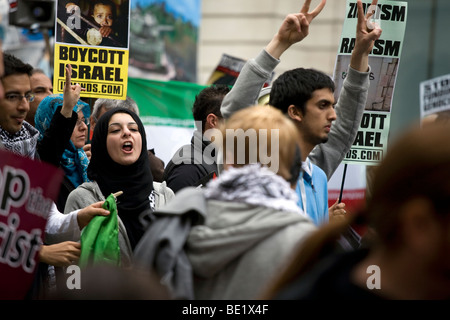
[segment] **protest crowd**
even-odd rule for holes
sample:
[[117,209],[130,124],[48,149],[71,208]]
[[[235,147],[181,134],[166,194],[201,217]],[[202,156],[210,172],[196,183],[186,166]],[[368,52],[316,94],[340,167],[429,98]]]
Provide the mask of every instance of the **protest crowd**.
[[[139,107],[133,99],[98,99],[91,106],[83,97],[84,88],[71,80],[76,71],[70,63],[58,71],[66,78],[63,93],[53,95],[52,82],[41,70],[3,50],[0,61],[0,152],[26,158],[36,163],[49,165],[61,174],[53,201],[46,206],[44,231],[34,253],[25,265],[35,264],[22,300],[68,299],[221,300],[304,300],[316,299],[395,300],[446,300],[450,298],[450,210],[447,205],[450,194],[450,127],[446,121],[428,120],[427,125],[410,127],[391,144],[381,162],[371,172],[364,204],[350,213],[342,200],[328,206],[328,182],[356,140],[371,84],[369,56],[384,30],[371,20],[372,13],[357,0],[355,10],[357,21],[346,77],[339,92],[331,77],[320,71],[303,66],[283,72],[268,88],[264,86],[288,49],[298,45],[314,31],[314,23],[328,1],[322,0],[313,8],[310,0],[305,0],[299,12],[287,14],[272,38],[257,56],[247,61],[233,86],[211,85],[199,92],[191,108],[196,126],[191,142],[177,150],[167,164],[146,148],[149,137],[139,115]],[[19,227],[15,213],[0,223],[0,263],[13,266],[29,245],[23,238],[12,240],[7,231]],[[7,174],[19,176],[20,170],[10,171],[2,162],[0,215],[7,215],[10,206],[20,205],[13,190],[7,190]],[[0,287],[2,299],[11,297],[5,289]]]

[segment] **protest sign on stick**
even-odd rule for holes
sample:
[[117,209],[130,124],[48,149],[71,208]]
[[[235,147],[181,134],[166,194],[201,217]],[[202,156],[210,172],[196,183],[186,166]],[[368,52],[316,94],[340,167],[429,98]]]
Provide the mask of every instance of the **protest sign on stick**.
[[118,99],[126,100],[127,91],[129,52],[129,2],[124,2],[125,5],[118,6],[113,2],[99,6],[95,6],[95,2],[87,0],[79,0],[78,5],[62,0],[56,2],[57,14],[55,25],[54,74],[53,88],[55,93],[63,93],[65,82],[65,65],[72,64],[72,83],[78,83],[86,90],[81,92],[81,97]]
[[[364,199],[366,179],[364,174],[366,165],[377,165],[384,157],[387,147],[394,90],[401,56],[407,18],[407,2],[383,0],[379,0],[376,6],[372,6],[370,1],[363,1],[364,12],[371,10],[375,11],[369,22],[378,24],[383,31],[379,39],[375,41],[373,48],[369,55],[370,75],[369,73],[370,86],[363,116],[353,145],[346,155],[341,165],[329,181],[329,202],[330,206],[338,199],[346,203],[346,207],[357,206],[360,201]],[[335,94],[337,99],[342,87],[350,61],[352,51],[355,45],[355,33],[357,21],[357,0],[348,0],[346,5],[345,18],[337,55],[333,78],[336,86]],[[350,175],[349,179],[345,179],[345,175]]]
[[[371,6],[371,2],[363,2],[364,10],[376,10],[370,22],[379,24],[383,31],[379,39],[375,41],[374,46],[369,56],[370,74],[370,86],[364,113],[358,133],[351,149],[345,157],[344,163],[375,165],[382,160],[387,146],[393,97],[406,26],[407,14],[407,2],[379,0],[377,6]],[[355,44],[354,36],[357,20],[357,8],[356,1],[350,0],[347,3],[345,18],[333,77],[336,85],[336,95],[340,92],[349,65],[352,51]]]

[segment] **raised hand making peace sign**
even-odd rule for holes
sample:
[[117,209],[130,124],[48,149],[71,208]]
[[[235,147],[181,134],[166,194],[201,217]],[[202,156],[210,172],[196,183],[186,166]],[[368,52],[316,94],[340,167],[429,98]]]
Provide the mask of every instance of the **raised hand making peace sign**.
[[320,4],[315,9],[310,12],[308,12],[312,0],[306,0],[302,8],[299,13],[288,14],[284,20],[277,33],[265,49],[274,57],[279,59],[282,53],[288,49],[291,45],[301,41],[309,34],[309,25],[314,18],[320,13],[326,4],[326,0],[321,0]]

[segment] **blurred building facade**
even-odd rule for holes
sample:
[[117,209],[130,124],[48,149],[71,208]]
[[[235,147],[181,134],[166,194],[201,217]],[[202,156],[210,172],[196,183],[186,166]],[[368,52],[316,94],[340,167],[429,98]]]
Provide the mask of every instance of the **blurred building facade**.
[[[198,32],[197,69],[197,84],[205,85],[218,64],[223,54],[229,55],[244,60],[255,57],[277,31],[286,14],[299,11],[304,1],[300,0],[201,0],[201,19]],[[391,135],[394,136],[405,127],[420,120],[419,95],[420,82],[443,75],[450,74],[450,60],[447,55],[450,50],[450,20],[446,18],[450,13],[450,0],[406,0],[408,7],[407,25],[402,53],[397,70],[398,74],[396,84],[392,91],[393,97],[391,125]],[[345,13],[346,0],[328,0],[324,10],[314,21],[310,29],[310,35],[302,42],[293,46],[282,57],[281,62],[275,70],[274,79],[286,70],[301,66],[316,68],[330,75],[333,74]],[[8,25],[8,0],[0,0],[0,23],[4,28],[3,49],[13,53],[34,66],[39,67],[50,73],[51,67],[51,58],[42,34],[32,34]],[[316,7],[320,0],[312,0],[311,8]],[[398,0],[388,0],[394,2]]]
[[[247,0],[243,1],[235,0],[222,1],[218,0],[202,0],[202,19],[199,32],[198,73],[198,82],[202,84],[206,83],[212,71],[217,65],[223,53],[245,60],[255,57],[274,35],[287,14],[300,11],[303,1],[293,0]],[[314,22],[310,30],[310,34],[303,42],[292,47],[282,56],[281,62],[276,70],[275,78],[286,70],[296,67],[303,66],[313,67],[332,75],[341,34],[345,11],[346,0],[329,0],[321,13]],[[311,7],[315,7],[320,1],[314,0]]]
[[[450,60],[447,55],[450,50],[450,21],[447,17],[450,13],[450,0],[405,0],[408,4],[407,24],[402,54],[399,63],[397,80],[393,93],[393,99],[391,125],[391,138],[405,127],[418,122],[420,118],[419,91],[421,81],[450,73]],[[303,1],[293,0],[226,0],[202,0],[202,18],[199,33],[198,70],[198,83],[204,84],[218,63],[223,52],[241,59],[248,59],[256,56],[272,37],[287,14],[300,11]],[[321,14],[316,18],[311,27],[309,36],[302,42],[289,49],[282,57],[281,62],[275,71],[274,79],[286,70],[297,67],[312,67],[325,72],[331,76],[333,74],[345,13],[346,0],[328,0]],[[314,8],[320,0],[313,0],[310,8]]]

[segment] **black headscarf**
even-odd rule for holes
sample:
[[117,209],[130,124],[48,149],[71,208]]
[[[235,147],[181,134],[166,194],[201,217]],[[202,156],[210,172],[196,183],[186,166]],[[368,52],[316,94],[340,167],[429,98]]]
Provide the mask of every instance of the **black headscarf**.
[[[95,126],[91,146],[92,156],[87,171],[89,179],[97,182],[104,196],[107,197],[112,193],[123,191],[123,194],[117,198],[117,205],[118,213],[126,228],[131,244],[133,248],[144,232],[144,226],[140,223],[139,215],[145,211],[150,209],[150,201],[149,197],[153,190],[153,179],[149,162],[145,129],[138,115],[127,109],[118,107],[110,110],[102,115]],[[117,113],[126,113],[130,115],[138,125],[139,131],[142,138],[142,149],[139,157],[136,162],[130,165],[122,165],[115,162],[110,156],[107,150],[107,142],[108,128],[111,117]]]

